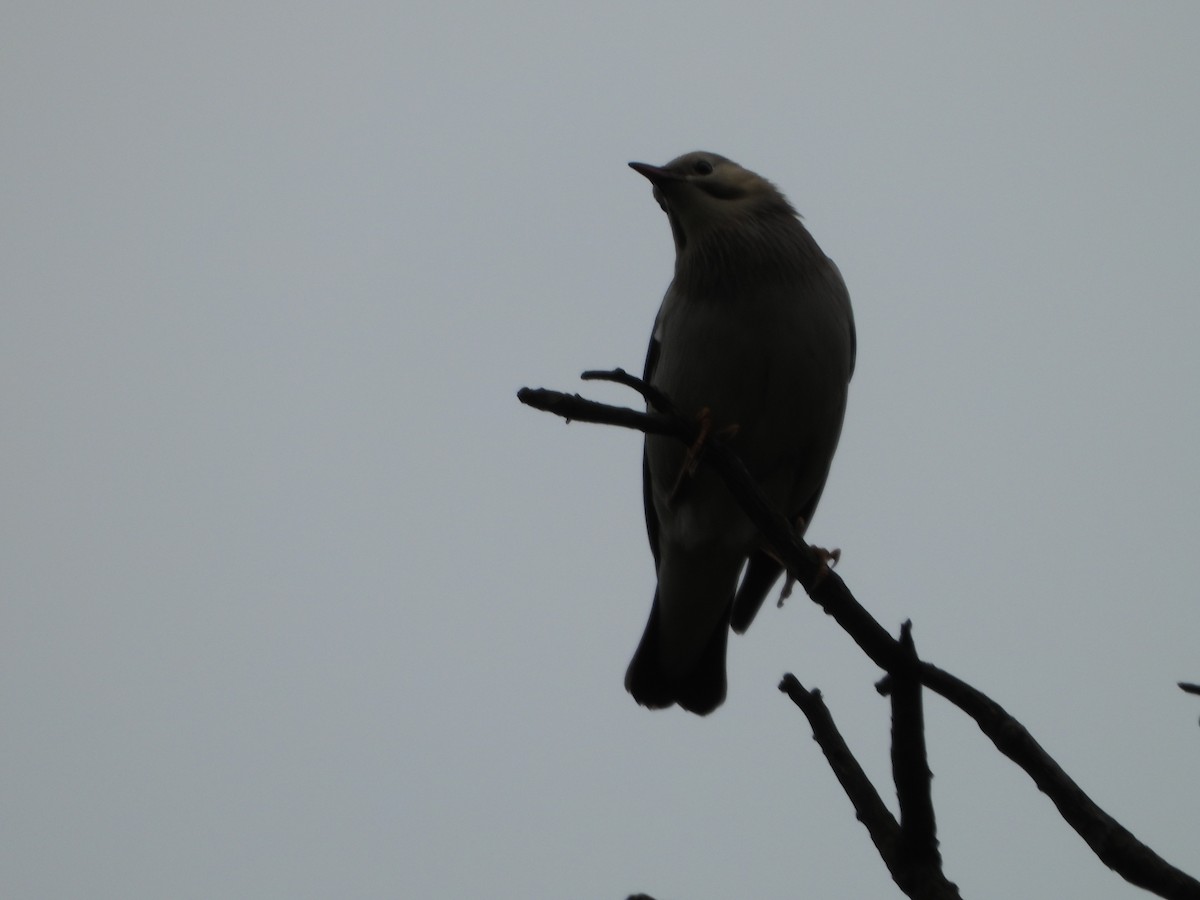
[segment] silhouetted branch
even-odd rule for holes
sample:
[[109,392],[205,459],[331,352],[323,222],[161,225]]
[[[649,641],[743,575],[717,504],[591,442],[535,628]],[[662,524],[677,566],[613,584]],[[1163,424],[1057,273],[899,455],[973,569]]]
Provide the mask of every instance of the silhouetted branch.
[[1166,862],[1105,812],[1072,780],[1019,722],[986,695],[952,675],[923,660],[920,665],[922,683],[970,715],[1001,752],[1028,773],[1040,790],[1048,796],[1063,817],[1104,863],[1128,881],[1162,897],[1189,900],[1200,898],[1200,882]]
[[1195,694],[1200,694],[1200,684],[1183,682],[1179,682],[1178,685],[1184,692]]
[[698,425],[674,416],[642,412],[622,407],[617,407],[588,400],[577,394],[572,395],[545,389],[522,388],[517,395],[520,402],[539,410],[550,412],[563,418],[568,422],[579,421],[619,426],[648,433],[677,437],[686,441],[692,441],[698,433]]
[[623,385],[631,388],[640,393],[650,406],[660,413],[668,415],[678,415],[678,412],[669,398],[659,390],[643,380],[631,375],[621,368],[611,370],[589,370],[582,373],[581,380],[590,381],[606,381]]
[[780,687],[806,715],[818,743],[896,883],[907,896],[924,900],[962,900],[956,885],[944,877],[937,841],[931,793],[931,777],[925,749],[918,662],[911,636],[911,624],[906,622],[902,629],[901,646],[908,660],[881,684],[881,693],[891,694],[893,729],[892,754],[894,779],[902,817],[898,824],[843,740],[817,690],[807,691],[791,673],[783,677]]
[[819,690],[806,690],[792,673],[784,675],[779,687],[807,717],[815,739],[824,754],[832,770],[854,807],[858,820],[862,822],[888,868],[895,875],[900,834],[900,826],[885,804],[843,739],[823,701]]
[[[892,764],[901,821],[901,857],[908,864],[900,887],[934,884],[944,879],[936,832],[935,816],[931,793],[932,773],[929,768],[925,740],[921,683],[919,679],[919,661],[912,636],[911,621],[902,624],[900,645],[904,660],[902,665],[889,673],[888,688],[892,706]],[[945,895],[958,897],[957,887],[946,881]]]
[[[1037,743],[1025,728],[999,705],[973,687],[915,656],[915,650],[896,641],[855,599],[843,581],[813,548],[796,538],[789,522],[770,505],[744,466],[719,435],[710,435],[702,447],[700,459],[718,473],[790,574],[879,667],[889,673],[888,690],[902,690],[908,697],[901,706],[911,703],[911,687],[896,683],[915,678],[971,716],[1000,751],[1027,772],[1099,858],[1127,881],[1169,900],[1200,900],[1200,881],[1170,865],[1097,806]],[[698,434],[698,423],[682,417],[614,407],[559,392],[524,388],[517,393],[521,402],[572,421],[589,421],[675,437],[691,446]],[[840,738],[833,740],[836,730],[817,693],[807,691],[789,674],[780,685],[805,712],[840,782],[858,766]],[[914,824],[913,844],[927,860],[938,857],[931,805],[927,811],[920,796],[929,790],[917,780],[904,788],[903,819]],[[929,779],[922,741],[919,749],[908,735],[912,727],[921,728],[918,691],[916,716],[893,703],[894,714],[901,717],[893,733],[909,744],[893,767],[906,772],[914,765],[925,766],[924,780]],[[870,797],[875,789],[851,776],[852,800],[861,820],[860,803],[873,824],[864,821],[877,847],[890,845],[888,827]],[[653,389],[618,369],[611,373],[588,373],[631,386],[645,397]],[[820,722],[825,741],[817,733],[814,717]],[[909,896],[958,896],[923,893]],[[1198,686],[1180,684],[1185,691]]]

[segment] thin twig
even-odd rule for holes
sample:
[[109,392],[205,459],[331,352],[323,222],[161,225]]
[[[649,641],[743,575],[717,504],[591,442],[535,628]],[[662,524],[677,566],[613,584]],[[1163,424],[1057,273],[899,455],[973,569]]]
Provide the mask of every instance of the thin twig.
[[854,806],[856,816],[866,827],[871,838],[890,870],[896,861],[897,847],[900,836],[900,827],[843,739],[818,690],[807,690],[792,673],[784,674],[779,687],[807,717],[813,732],[813,737],[820,747],[836,777]]
[[631,375],[621,368],[610,370],[589,370],[582,373],[581,380],[590,381],[608,381],[629,387],[640,393],[650,406],[658,412],[668,415],[677,415],[678,411],[668,397],[652,385],[641,379]]
[[940,883],[944,896],[958,896],[957,887],[944,879],[936,832],[936,823],[931,792],[932,775],[928,762],[925,737],[921,683],[919,679],[919,662],[912,636],[911,621],[902,624],[900,643],[904,663],[890,672],[888,685],[892,710],[892,764],[901,820],[900,855],[905,862],[901,887],[913,897],[916,890]]

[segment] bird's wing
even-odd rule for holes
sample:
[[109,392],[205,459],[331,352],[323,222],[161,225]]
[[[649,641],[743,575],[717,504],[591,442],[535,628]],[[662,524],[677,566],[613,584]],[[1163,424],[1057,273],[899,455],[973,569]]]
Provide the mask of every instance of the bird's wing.
[[856,331],[848,289],[838,267],[835,262],[827,257],[828,268],[826,270],[833,288],[833,292],[848,328],[849,344],[849,369],[847,377],[847,383],[852,378],[856,363],[857,348]]
[[[653,502],[653,492],[648,460],[644,448],[643,457],[643,496],[647,533],[657,572],[660,560],[659,537],[659,525]],[[651,383],[659,355],[661,345],[656,332],[650,339],[643,375],[643,382]]]
[[[783,566],[765,550],[759,549],[750,555],[746,569],[735,596],[731,621],[731,628],[738,634],[746,631],[756,616],[770,590],[784,570]],[[856,358],[856,333],[848,291],[836,263],[827,258],[825,274],[834,303],[847,329],[848,368],[846,378],[848,383],[853,374]],[[792,521],[811,522],[824,489],[832,461],[831,455],[813,493],[799,510],[786,510]]]

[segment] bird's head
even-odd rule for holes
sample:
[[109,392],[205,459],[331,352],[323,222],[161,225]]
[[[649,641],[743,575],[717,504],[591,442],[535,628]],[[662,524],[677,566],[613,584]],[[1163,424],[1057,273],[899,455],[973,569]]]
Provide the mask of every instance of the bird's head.
[[653,195],[669,218],[678,253],[682,254],[689,245],[694,245],[710,233],[738,227],[748,221],[779,216],[795,219],[795,211],[783,195],[770,181],[724,157],[711,152],[695,151],[679,157],[661,167],[633,161],[628,165],[654,184]]

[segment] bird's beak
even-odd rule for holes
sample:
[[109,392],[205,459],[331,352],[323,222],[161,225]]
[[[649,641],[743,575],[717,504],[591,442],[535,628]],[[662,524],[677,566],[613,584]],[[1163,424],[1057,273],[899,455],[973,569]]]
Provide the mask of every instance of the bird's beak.
[[639,162],[630,162],[629,166],[657,186],[665,182],[672,182],[684,180],[684,176],[661,167]]

